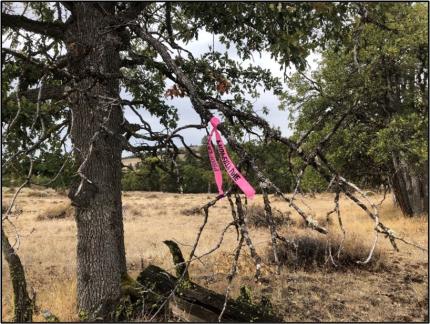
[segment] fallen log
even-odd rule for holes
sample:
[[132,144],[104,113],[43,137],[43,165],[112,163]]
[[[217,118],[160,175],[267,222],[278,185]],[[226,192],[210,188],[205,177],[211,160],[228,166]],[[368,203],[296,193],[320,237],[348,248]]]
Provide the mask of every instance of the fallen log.
[[[218,317],[224,306],[225,296],[210,290],[193,282],[189,281],[181,285],[172,300],[169,302],[169,306],[174,315],[185,321],[204,321],[211,322],[218,321]],[[256,303],[240,301],[241,300],[228,299],[227,305],[222,320],[228,322],[278,322],[282,321],[273,312],[270,305],[266,303]],[[149,288],[162,297],[166,298],[174,288],[178,279],[161,268],[154,265],[150,265],[139,274],[137,281],[144,286]]]
[[[186,279],[181,281],[177,290],[173,297],[169,302],[169,308],[173,315],[184,321],[217,322],[224,305],[225,300],[225,296],[216,292],[210,290],[191,281],[187,272]],[[186,269],[184,267],[182,254],[177,244],[169,240],[168,245],[177,268],[177,278],[161,268],[154,265],[150,265],[139,274],[137,280],[141,285],[160,297],[160,302],[169,296],[176,285],[180,274]],[[276,316],[273,311],[270,302],[263,298],[261,302],[257,303],[251,301],[248,296],[245,298],[241,297],[236,300],[229,298],[223,316],[222,321],[229,322],[279,322],[282,320]]]

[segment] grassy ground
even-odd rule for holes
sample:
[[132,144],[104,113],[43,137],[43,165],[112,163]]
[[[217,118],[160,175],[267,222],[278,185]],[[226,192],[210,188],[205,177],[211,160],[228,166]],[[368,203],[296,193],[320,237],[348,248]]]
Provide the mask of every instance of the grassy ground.
[[[300,217],[291,210],[287,204],[271,196],[274,208],[284,215],[291,213],[291,222],[281,225],[280,232],[299,243],[301,248],[295,250],[294,258],[282,259],[284,265],[279,276],[275,274],[272,267],[264,267],[264,281],[259,284],[254,283],[253,277],[255,269],[246,248],[239,264],[239,272],[233,284],[232,296],[237,296],[242,285],[249,285],[255,298],[267,295],[286,321],[423,321],[428,319],[428,257],[426,253],[399,242],[400,252],[394,252],[388,241],[380,237],[374,257],[368,266],[350,262],[365,259],[374,239],[373,224],[364,213],[351,202],[342,197],[340,203],[341,211],[347,234],[338,267],[333,267],[329,261],[325,263],[327,240],[324,236],[304,227]],[[17,214],[12,218],[21,237],[18,252],[24,264],[30,288],[37,292],[37,304],[40,310],[48,309],[63,321],[76,321],[76,250],[76,227],[71,210],[67,208],[67,197],[49,190],[39,191],[25,189],[17,201]],[[185,256],[188,252],[203,218],[198,214],[189,213],[191,208],[201,206],[215,195],[199,194],[185,195],[162,193],[126,192],[123,196],[126,249],[129,273],[135,277],[143,266],[152,263],[175,272],[168,249],[161,241],[172,238],[181,244]],[[191,266],[190,275],[194,281],[223,293],[226,287],[226,277],[230,269],[233,249],[236,245],[236,233],[233,227],[227,233],[222,247],[216,252]],[[380,210],[381,220],[398,233],[423,246],[428,246],[428,228],[427,217],[404,218],[398,209],[393,206],[391,197],[387,197]],[[202,254],[215,246],[223,229],[232,219],[228,202],[225,198],[211,209],[207,226],[196,254]],[[315,218],[325,224],[326,213],[333,208],[333,195],[322,194],[312,198],[301,198],[300,204],[306,211],[310,205]],[[12,319],[12,296],[7,264],[3,261],[2,276],[2,320],[7,321]],[[250,230],[257,251],[266,263],[270,264],[271,254],[269,244],[270,236],[267,228],[255,227]],[[327,225],[333,234],[329,236],[334,247],[339,240],[339,231],[336,218],[332,220]],[[248,206],[256,213],[262,204],[262,196],[257,196]],[[11,190],[3,187],[3,205],[8,202],[12,195]],[[14,232],[7,223],[4,228],[13,244]],[[376,195],[368,198],[378,202],[382,196]],[[37,313],[34,320],[43,321],[43,317]],[[285,248],[287,257],[292,254]]]

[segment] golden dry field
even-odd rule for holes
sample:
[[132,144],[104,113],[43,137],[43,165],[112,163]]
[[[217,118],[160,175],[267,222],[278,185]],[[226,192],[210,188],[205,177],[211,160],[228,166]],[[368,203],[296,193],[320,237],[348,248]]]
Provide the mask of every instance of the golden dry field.
[[[232,297],[238,296],[240,287],[245,285],[249,286],[255,299],[265,294],[286,321],[428,321],[428,257],[427,253],[399,242],[400,252],[395,252],[388,241],[381,235],[372,262],[364,266],[354,262],[366,258],[374,238],[373,223],[354,203],[341,196],[340,207],[347,234],[338,268],[325,261],[327,237],[304,227],[299,215],[277,197],[269,196],[278,215],[290,215],[290,221],[280,226],[280,231],[284,236],[295,240],[303,247],[301,251],[297,250],[294,259],[289,252],[281,258],[284,263],[278,276],[273,265],[263,267],[264,283],[255,283],[253,277],[255,269],[246,246],[239,264],[239,272],[233,283]],[[76,228],[72,210],[68,210],[68,197],[49,189],[39,190],[25,188],[17,199],[15,213],[11,219],[20,235],[19,254],[25,267],[29,288],[37,293],[36,303],[39,310],[49,310],[63,321],[77,321],[75,297],[76,289],[75,269],[76,265]],[[178,194],[154,192],[125,192],[123,197],[125,241],[129,273],[133,278],[148,264],[159,265],[174,274],[173,264],[168,248],[161,242],[167,239],[176,240],[187,257],[203,219],[201,214],[189,212],[192,208],[201,206],[216,196],[205,194]],[[230,227],[220,249],[190,266],[191,280],[223,294],[227,284],[226,278],[230,270],[233,251],[237,243],[235,229]],[[427,217],[405,218],[393,204],[391,197],[387,197],[381,206],[380,213],[381,220],[396,232],[422,246],[428,246],[428,228]],[[216,246],[223,228],[232,220],[228,199],[223,199],[210,209],[209,219],[196,253],[200,255]],[[314,217],[331,230],[331,242],[338,242],[340,234],[336,216],[327,224],[326,213],[333,208],[333,195],[326,193],[314,197],[296,198],[305,211],[312,207]],[[12,317],[12,296],[7,264],[2,260],[2,321],[10,321]],[[267,228],[251,227],[252,239],[265,264],[270,265],[270,234]],[[258,213],[262,204],[262,197],[258,196],[248,203],[248,211]],[[3,206],[9,202],[12,196],[12,190],[4,187],[2,191]],[[12,244],[15,236],[13,228],[6,222],[5,229]],[[380,202],[382,195],[369,196],[372,201]],[[37,322],[45,320],[40,313],[36,313],[34,318]]]

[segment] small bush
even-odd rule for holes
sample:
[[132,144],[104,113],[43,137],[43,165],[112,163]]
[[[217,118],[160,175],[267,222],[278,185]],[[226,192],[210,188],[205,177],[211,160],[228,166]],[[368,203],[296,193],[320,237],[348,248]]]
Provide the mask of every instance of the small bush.
[[192,207],[194,208],[190,208],[181,210],[181,214],[187,216],[202,215],[202,211],[200,207]]
[[44,220],[52,220],[59,219],[72,218],[74,215],[74,209],[71,205],[69,201],[65,203],[59,204],[51,207],[42,214],[38,215],[37,220],[41,221]]
[[[325,267],[339,270],[354,267],[365,268],[375,270],[381,268],[384,264],[384,258],[382,252],[376,247],[371,260],[365,265],[356,263],[359,261],[364,261],[368,256],[370,250],[370,246],[365,245],[362,240],[350,234],[343,243],[339,255],[338,251],[341,244],[341,237],[331,238],[331,253],[333,261],[330,258],[327,237],[319,235],[295,235],[289,239],[292,243],[287,243],[283,242],[277,245],[278,258],[281,264],[289,267],[309,270],[320,267]],[[267,255],[269,262],[274,262],[273,250],[271,246],[267,250]]]
[[[264,207],[259,205],[250,205],[247,210],[247,218],[249,226],[258,227],[268,227],[269,225],[266,218]],[[290,216],[290,212],[284,213],[276,209],[272,208],[272,213],[274,222],[276,226],[287,224],[292,224],[293,222]]]

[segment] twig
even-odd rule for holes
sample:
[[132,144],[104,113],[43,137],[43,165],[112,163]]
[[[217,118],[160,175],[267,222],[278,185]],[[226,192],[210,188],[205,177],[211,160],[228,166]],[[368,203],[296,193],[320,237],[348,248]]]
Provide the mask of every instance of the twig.
[[226,309],[228,301],[229,293],[231,289],[231,284],[237,272],[238,265],[238,261],[240,256],[241,251],[244,241],[244,236],[241,236],[240,240],[237,247],[236,246],[236,250],[231,270],[228,276],[228,284],[224,295],[225,295],[223,307],[220,313],[218,318],[218,322],[221,322],[222,318],[223,315]]

